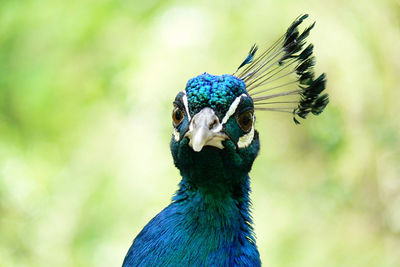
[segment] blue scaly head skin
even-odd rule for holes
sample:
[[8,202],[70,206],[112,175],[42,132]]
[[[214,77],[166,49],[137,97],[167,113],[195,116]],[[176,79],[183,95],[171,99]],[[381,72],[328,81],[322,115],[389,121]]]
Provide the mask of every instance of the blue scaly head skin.
[[306,45],[306,39],[314,25],[314,23],[301,32],[297,28],[308,16],[303,14],[297,18],[274,44],[256,57],[257,45],[252,46],[248,55],[232,76],[228,74],[216,76],[205,73],[189,80],[185,89],[177,94],[173,104],[172,118],[174,130],[171,142],[171,150],[175,166],[179,169],[182,177],[179,187],[170,204],[147,224],[135,239],[125,258],[122,266],[261,266],[260,257],[255,242],[250,211],[250,197],[249,173],[260,148],[258,132],[254,128],[255,121],[254,110],[271,111],[290,114],[297,125],[310,114],[320,115],[329,101],[328,94],[322,94],[325,88],[326,80],[325,74],[315,76],[313,67],[315,63],[312,44]]

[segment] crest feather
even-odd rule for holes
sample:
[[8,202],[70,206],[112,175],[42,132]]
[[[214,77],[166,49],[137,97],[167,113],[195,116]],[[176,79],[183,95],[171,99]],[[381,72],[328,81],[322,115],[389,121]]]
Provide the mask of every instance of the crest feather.
[[[293,119],[296,124],[300,123],[295,116],[305,119],[310,112],[315,115],[320,114],[329,102],[329,98],[327,94],[321,94],[324,90],[326,86],[326,74],[321,74],[316,79],[314,74],[315,58],[313,55],[313,44],[307,44],[306,39],[309,35],[315,24],[313,23],[300,33],[298,28],[309,15],[305,14],[300,16],[290,25],[285,34],[257,57],[255,55],[258,49],[256,45],[252,46],[248,55],[236,70],[234,74],[245,83],[247,92],[253,99],[256,110],[275,111],[289,113],[293,114]],[[246,66],[238,75],[238,70]],[[278,98],[278,101],[269,101],[274,98]]]

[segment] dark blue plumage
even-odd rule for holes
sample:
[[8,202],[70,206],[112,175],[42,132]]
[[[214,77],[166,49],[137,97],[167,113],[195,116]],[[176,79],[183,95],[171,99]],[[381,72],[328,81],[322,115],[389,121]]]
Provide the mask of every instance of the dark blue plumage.
[[[300,34],[297,28],[307,16],[301,16],[290,26],[285,35],[257,58],[254,57],[257,50],[256,46],[252,47],[248,56],[238,69],[247,66],[237,77],[229,74],[218,76],[205,73],[189,80],[185,89],[177,94],[172,115],[174,131],[171,141],[171,150],[175,166],[179,169],[182,177],[178,190],[172,199],[172,203],[151,220],[135,239],[125,258],[122,266],[261,266],[260,257],[255,242],[250,211],[251,202],[249,196],[250,190],[249,173],[260,148],[258,132],[254,128],[255,119],[254,110],[267,110],[291,113],[297,124],[296,116],[305,119],[309,112],[315,115],[320,114],[328,103],[328,95],[320,95],[325,87],[325,74],[314,80],[312,46],[303,47],[312,25]],[[284,85],[270,85],[277,81]],[[278,101],[268,101],[272,98],[278,98]]]

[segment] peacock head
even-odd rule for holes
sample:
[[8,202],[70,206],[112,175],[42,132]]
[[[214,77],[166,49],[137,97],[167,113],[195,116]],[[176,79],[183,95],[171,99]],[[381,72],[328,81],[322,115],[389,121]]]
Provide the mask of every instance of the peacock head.
[[298,118],[305,119],[309,113],[316,115],[320,114],[328,103],[328,94],[321,94],[325,87],[326,82],[325,73],[315,77],[313,68],[315,63],[312,44],[307,45],[305,40],[314,25],[313,23],[300,34],[298,27],[308,15],[304,15],[297,18],[290,26],[284,35],[279,38],[276,42],[257,57],[255,57],[258,47],[254,45],[243,62],[232,75],[228,74],[217,76],[205,73],[189,80],[184,90],[178,93],[173,104],[173,111],[172,115],[174,130],[171,143],[171,148],[176,166],[181,170],[186,166],[192,167],[209,161],[197,159],[208,158],[215,159],[213,155],[218,155],[222,163],[226,165],[233,159],[233,165],[248,172],[259,150],[259,141],[258,134],[254,127],[255,121],[254,110],[274,111],[291,114],[295,123],[299,124]]
[[[259,150],[259,144],[258,135],[254,128],[255,117],[253,100],[248,94],[244,83],[241,79],[229,74],[218,76],[205,73],[189,80],[184,91],[181,91],[175,98],[172,116],[174,131],[172,139],[172,145],[183,142],[183,145],[189,148],[187,153],[199,153],[209,157],[211,153],[227,154],[238,153],[247,150],[252,150],[253,157],[248,159],[253,162]],[[188,154],[181,158],[174,154],[176,160],[181,161],[187,160]]]
[[200,152],[206,146],[212,146],[220,149],[224,148],[222,142],[228,139],[234,142],[237,148],[242,148],[250,145],[254,137],[254,108],[253,101],[247,93],[243,81],[231,75],[227,75],[216,76],[205,73],[188,81],[185,91],[180,92],[175,99],[172,117],[174,126],[174,140],[178,142],[186,136],[189,140],[188,145],[196,152]]

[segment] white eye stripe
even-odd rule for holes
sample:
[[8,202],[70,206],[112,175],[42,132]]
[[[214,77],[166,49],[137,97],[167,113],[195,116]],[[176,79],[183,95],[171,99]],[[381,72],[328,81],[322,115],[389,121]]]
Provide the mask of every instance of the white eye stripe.
[[242,97],[247,97],[247,95],[245,94],[243,94],[241,95],[235,99],[229,108],[227,112],[222,120],[221,124],[224,125],[234,113],[235,113],[238,106]]
[[186,93],[185,91],[182,91],[184,94],[182,98],[183,103],[185,107],[185,108],[188,118],[189,122],[191,120],[191,116],[190,115],[188,106],[188,102],[187,98]]

